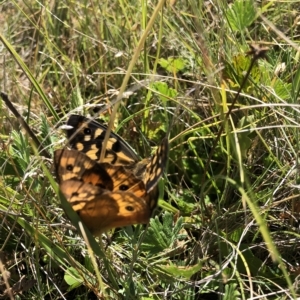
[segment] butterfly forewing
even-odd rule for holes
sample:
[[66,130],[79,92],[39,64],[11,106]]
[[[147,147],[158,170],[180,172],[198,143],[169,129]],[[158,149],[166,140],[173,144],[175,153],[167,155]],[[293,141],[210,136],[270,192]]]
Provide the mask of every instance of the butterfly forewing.
[[[107,127],[101,124],[89,119],[79,115],[71,115],[66,124],[73,128],[67,130],[67,135],[70,144],[72,148],[77,150],[83,152],[92,159],[99,162],[102,148],[103,141],[106,133]],[[112,132],[111,131],[108,142],[106,146],[105,159],[101,162],[106,162],[117,165],[126,165],[134,163],[140,160],[138,157],[129,145],[121,138],[117,135]]]

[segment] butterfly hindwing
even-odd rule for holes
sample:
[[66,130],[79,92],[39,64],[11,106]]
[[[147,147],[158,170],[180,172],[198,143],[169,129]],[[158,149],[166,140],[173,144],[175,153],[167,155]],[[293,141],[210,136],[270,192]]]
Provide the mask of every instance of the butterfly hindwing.
[[89,184],[76,180],[69,180],[63,182],[60,186],[60,188],[67,200],[78,214],[83,222],[94,235],[98,235],[110,229],[117,227],[121,227],[136,224],[145,224],[149,222],[151,216],[151,212],[148,205],[145,200],[136,196],[130,192],[114,192],[108,191],[100,187]]
[[98,235],[107,230],[113,228],[136,224],[144,224],[149,222],[152,212],[143,181],[133,176],[123,166],[114,166],[107,163],[98,163],[92,160],[84,154],[74,150],[61,149],[55,151],[54,158],[55,167],[61,191],[85,224],[93,234]]

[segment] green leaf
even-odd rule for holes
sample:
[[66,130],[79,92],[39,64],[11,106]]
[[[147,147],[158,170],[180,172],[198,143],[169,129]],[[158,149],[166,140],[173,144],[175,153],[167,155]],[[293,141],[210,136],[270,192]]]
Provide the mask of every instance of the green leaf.
[[[176,198],[176,203],[182,216],[190,216],[193,210],[195,210],[196,203],[194,195],[187,189],[184,189],[182,195],[177,197]],[[200,182],[200,181],[201,180],[197,181]]]
[[10,152],[15,158],[22,169],[22,170],[26,170],[31,161],[30,154],[30,148],[27,137],[23,134],[21,132],[17,132],[13,130],[12,133],[12,138],[14,141],[10,148]]
[[180,217],[174,226],[173,221],[173,214],[167,212],[163,215],[162,220],[162,224],[157,216],[150,221],[150,226],[147,231],[146,235],[141,246],[142,251],[148,251],[152,254],[158,253],[172,247],[173,243],[181,237],[177,235],[182,228],[183,218]]
[[[241,244],[239,248],[241,255],[238,255],[237,261],[236,263],[236,267],[239,273],[245,274],[246,272],[246,268],[248,268],[253,276],[262,276],[268,278],[274,277],[274,271],[270,267],[263,263],[263,261],[253,253],[250,249],[251,244]],[[225,256],[229,255],[232,251],[232,250],[231,246],[224,242],[219,243],[219,248],[220,250],[222,255]],[[282,274],[283,273],[276,275],[276,277],[281,278]],[[227,237],[227,232],[226,234],[224,233]],[[242,254],[243,258],[241,256]]]
[[274,81],[273,88],[275,92],[278,97],[284,100],[289,100],[291,97],[290,92],[292,89],[292,84],[285,82],[278,78]]
[[237,288],[239,286],[235,283],[231,284],[226,284],[225,287],[225,294],[223,299],[226,300],[231,300],[240,299],[240,293]]
[[178,209],[177,209],[170,204],[170,203],[165,201],[161,199],[160,198],[158,204],[160,208],[161,208],[165,211],[168,211],[174,213],[178,213]]
[[52,130],[49,125],[48,119],[46,118],[44,114],[43,113],[40,117],[42,122],[41,123],[40,127],[41,131],[42,143],[43,147],[47,148],[54,144],[55,140],[52,134],[51,135],[51,130]]
[[173,57],[168,57],[168,59],[167,60],[163,58],[159,59],[159,63],[161,67],[165,69],[169,72],[173,74],[183,70],[186,68],[187,64],[187,60],[186,60],[181,57],[177,58]]
[[185,266],[183,267],[179,267],[171,263],[169,266],[161,266],[161,270],[162,269],[168,273],[173,276],[180,277],[185,277],[186,279],[190,279],[194,274],[201,270],[202,266],[202,262],[199,262],[199,263],[193,266],[188,266],[190,267]]
[[176,97],[178,93],[175,89],[171,88],[168,87],[167,83],[163,82],[154,82],[151,87],[154,91],[158,92],[158,94],[159,98],[163,101],[167,101],[168,100]]
[[[231,87],[235,88],[239,87],[242,82],[243,82],[246,75],[251,65],[251,57],[242,53],[237,55],[233,56],[232,61],[225,64],[225,70],[224,74]],[[262,75],[263,73],[260,69],[259,65],[256,62],[252,67],[250,73],[250,78],[252,79],[247,81],[244,86],[244,90],[250,93],[255,88],[255,84],[259,84],[262,79]]]
[[84,281],[82,277],[83,276],[80,276],[76,269],[72,267],[71,267],[66,270],[66,274],[64,275],[64,279],[66,282],[72,289],[77,287],[81,285]]
[[231,6],[228,10],[226,14],[229,24],[234,31],[238,31],[240,32],[244,30],[253,23],[253,22],[256,18],[256,13],[255,8],[253,4],[253,1],[247,0],[236,0]]

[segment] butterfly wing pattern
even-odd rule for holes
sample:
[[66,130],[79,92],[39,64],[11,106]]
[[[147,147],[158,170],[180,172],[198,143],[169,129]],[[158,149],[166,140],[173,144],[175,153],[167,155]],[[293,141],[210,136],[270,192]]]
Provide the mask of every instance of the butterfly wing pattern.
[[149,192],[155,188],[164,171],[168,157],[169,146],[167,138],[164,138],[154,154],[151,158],[149,163],[147,164],[144,177],[144,181],[147,192]]
[[144,199],[136,196],[130,192],[112,192],[104,189],[98,186],[93,185],[76,180],[63,181],[60,187],[61,191],[72,206],[72,207],[78,214],[84,224],[88,227],[92,234],[98,236],[109,229],[126,226],[134,224],[145,224],[149,222],[151,215],[148,205]]
[[67,135],[72,150],[62,149],[54,151],[54,162],[57,179],[59,183],[61,191],[85,224],[93,234],[97,236],[110,229],[136,224],[147,224],[158,202],[158,189],[157,184],[164,170],[168,156],[168,138],[164,139],[157,149],[154,155],[149,159],[140,160],[128,144],[118,135],[111,133],[106,147],[105,158],[103,162],[99,162],[102,145],[106,131],[106,127],[94,121],[79,115],[71,115],[67,123],[72,128],[67,131]]
[[106,171],[104,167],[90,159],[84,154],[80,152],[73,150],[69,150],[62,149],[54,151],[54,162],[56,175],[59,183],[65,182],[72,179],[78,180],[97,186],[104,188],[104,189],[113,190],[113,183],[112,179]]
[[[84,153],[92,159],[99,162],[102,148],[102,144],[106,133],[107,127],[99,123],[80,115],[71,115],[66,124],[72,129],[67,130],[67,137],[72,148]],[[120,137],[112,132],[111,133],[106,148],[105,157],[103,162],[107,162],[116,165],[126,165],[133,164],[139,161],[139,157],[135,153],[131,147]]]

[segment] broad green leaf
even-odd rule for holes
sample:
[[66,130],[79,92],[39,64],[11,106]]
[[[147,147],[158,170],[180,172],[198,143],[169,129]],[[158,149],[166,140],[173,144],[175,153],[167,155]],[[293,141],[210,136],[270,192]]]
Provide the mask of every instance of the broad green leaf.
[[168,100],[176,97],[178,93],[175,89],[168,87],[167,83],[163,82],[154,82],[152,85],[152,89],[158,92],[158,94],[159,98],[163,101],[167,101]]
[[179,57],[179,58],[172,57],[168,57],[168,59],[167,60],[163,58],[159,59],[159,63],[161,66],[161,67],[165,69],[169,72],[173,74],[179,72],[177,71],[182,71],[186,68],[187,62],[187,60],[183,58]]
[[77,287],[81,285],[84,281],[82,277],[83,276],[80,276],[78,272],[75,268],[71,267],[67,269],[65,275],[64,274],[64,279],[66,282],[72,289]]
[[275,92],[278,97],[284,100],[290,100],[291,97],[290,92],[292,89],[292,84],[288,83],[285,82],[278,78],[274,81],[273,88]]
[[[241,53],[234,56],[231,62],[225,65],[225,76],[231,87],[238,88],[243,81],[251,65],[251,57]],[[252,67],[250,73],[250,79],[245,83],[244,88],[248,93],[255,88],[255,84],[259,84],[262,76],[262,73],[258,64],[256,62]]]
[[253,23],[256,18],[256,13],[253,1],[249,0],[236,0],[228,9],[226,14],[228,22],[231,27],[234,31],[238,31],[240,32],[244,30]]

